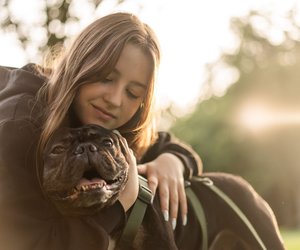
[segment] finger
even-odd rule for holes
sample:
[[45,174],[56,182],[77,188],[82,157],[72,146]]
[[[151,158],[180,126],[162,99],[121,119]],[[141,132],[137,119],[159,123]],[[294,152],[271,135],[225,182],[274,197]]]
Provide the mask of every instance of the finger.
[[187,223],[187,213],[188,211],[187,200],[184,185],[184,183],[181,184],[178,190],[179,200],[180,209],[182,218],[182,224],[184,227]]
[[136,158],[132,150],[129,148],[129,153],[126,157],[126,159],[130,165],[133,165],[133,163],[136,167]]
[[123,137],[120,136],[119,138],[119,142],[122,153],[126,155],[128,154],[128,150],[129,148],[127,142],[127,140]]
[[147,179],[148,179],[148,186],[151,191],[153,195],[155,195],[157,188],[158,184],[158,180],[156,176],[152,175],[149,175]]
[[169,221],[169,190],[168,186],[166,182],[164,184],[161,180],[161,182],[159,186],[159,196],[160,198],[161,208],[165,221]]
[[178,213],[179,202],[178,193],[178,188],[173,186],[170,186],[170,191],[171,189],[170,196],[170,210],[172,226],[173,230],[176,228],[177,219]]
[[133,166],[132,168],[130,165],[128,173],[128,180],[126,184],[124,189],[121,192],[119,197],[119,201],[120,201],[125,211],[128,211],[129,207],[130,208],[137,198],[138,194],[139,187],[138,176],[136,167]]
[[133,150],[130,148],[129,147],[127,141],[124,137],[120,137],[120,142],[121,146],[125,149],[126,153],[125,157],[127,161],[130,165],[135,164],[136,166],[136,160]]

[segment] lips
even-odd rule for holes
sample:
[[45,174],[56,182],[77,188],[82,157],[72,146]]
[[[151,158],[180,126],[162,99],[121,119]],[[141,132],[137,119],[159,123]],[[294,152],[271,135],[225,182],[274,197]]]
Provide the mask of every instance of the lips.
[[97,116],[101,119],[106,121],[114,119],[116,119],[116,116],[109,112],[93,104],[92,105],[92,106],[96,112]]

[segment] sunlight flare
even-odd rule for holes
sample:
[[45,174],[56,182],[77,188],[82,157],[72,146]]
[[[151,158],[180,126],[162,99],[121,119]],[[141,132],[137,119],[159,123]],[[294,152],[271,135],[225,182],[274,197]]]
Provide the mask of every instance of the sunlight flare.
[[271,127],[277,126],[281,126],[300,125],[300,111],[282,110],[277,110],[262,104],[250,104],[243,106],[239,113],[238,118],[239,123],[243,126],[254,132],[258,132]]

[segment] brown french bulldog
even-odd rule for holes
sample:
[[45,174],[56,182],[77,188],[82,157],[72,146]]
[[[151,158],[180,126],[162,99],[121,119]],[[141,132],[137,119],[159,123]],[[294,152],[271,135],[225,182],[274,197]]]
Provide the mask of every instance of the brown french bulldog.
[[44,191],[48,197],[52,200],[61,213],[69,215],[82,215],[94,213],[105,207],[112,205],[117,199],[119,194],[123,189],[127,181],[128,173],[128,164],[125,157],[125,149],[119,134],[117,133],[95,125],[88,125],[78,128],[63,128],[58,130],[51,138],[47,145],[44,153],[43,184]]
[[[121,136],[114,132],[95,125],[88,125],[73,129],[62,129],[53,135],[46,148],[44,156],[43,187],[46,193],[61,213],[68,215],[88,215],[113,204],[117,199],[120,192],[125,186],[128,175],[128,165],[125,158],[125,151]],[[188,224],[183,227],[179,212],[176,229],[172,229],[171,223],[165,222],[160,208],[159,196],[156,195],[153,204],[148,206],[144,219],[132,244],[128,246],[118,244],[119,232],[112,237],[117,244],[115,249],[158,250],[178,249],[183,250],[201,250],[202,238],[201,230],[192,207],[189,203]],[[251,249],[256,250],[261,249],[259,245],[249,230],[233,210],[206,186],[197,181],[191,181],[191,187],[202,204],[205,214],[207,223],[208,243],[209,250],[247,250]],[[250,184],[240,177],[224,173],[207,173],[202,176],[208,178],[234,201],[236,205],[240,208],[252,224],[268,250],[282,250],[284,247],[273,212],[260,195],[252,188]]]

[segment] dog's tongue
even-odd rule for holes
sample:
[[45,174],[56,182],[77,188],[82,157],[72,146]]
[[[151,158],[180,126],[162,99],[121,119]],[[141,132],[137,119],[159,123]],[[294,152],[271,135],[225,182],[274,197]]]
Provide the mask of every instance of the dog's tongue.
[[76,186],[79,190],[82,186],[96,184],[100,184],[102,186],[106,184],[106,183],[103,179],[97,178],[93,178],[90,180],[89,180],[85,178],[81,178],[79,182]]

